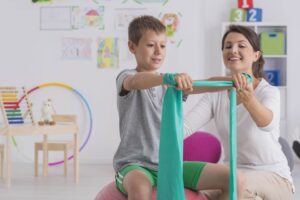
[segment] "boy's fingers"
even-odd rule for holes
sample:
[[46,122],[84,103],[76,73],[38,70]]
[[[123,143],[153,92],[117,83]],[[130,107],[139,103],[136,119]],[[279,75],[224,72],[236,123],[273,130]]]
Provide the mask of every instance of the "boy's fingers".
[[184,89],[188,89],[189,87],[189,83],[188,79],[185,78],[183,82],[184,88]]
[[177,74],[175,78],[177,85],[177,89],[183,90],[187,90],[192,91],[193,89],[193,81],[189,75],[184,73],[180,73],[182,74]]
[[183,87],[181,80],[179,79],[177,83],[177,88],[182,89],[182,85]]

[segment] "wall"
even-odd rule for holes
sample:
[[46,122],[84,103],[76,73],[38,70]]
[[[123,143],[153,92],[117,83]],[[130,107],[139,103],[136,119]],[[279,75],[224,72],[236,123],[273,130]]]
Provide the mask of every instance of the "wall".
[[[67,0],[62,1],[53,0],[53,4],[33,5],[30,0],[1,1],[0,12],[1,27],[0,48],[1,59],[0,72],[1,85],[8,85],[25,86],[29,88],[48,82],[59,82],[69,85],[79,91],[89,103],[93,114],[93,127],[91,136],[87,144],[81,153],[81,161],[92,163],[110,163],[114,152],[119,142],[115,81],[116,76],[121,69],[135,66],[133,62],[129,65],[121,62],[118,69],[101,69],[97,68],[95,51],[91,60],[61,60],[61,37],[88,37],[95,41],[98,37],[113,36],[127,38],[127,31],[114,31],[114,14],[117,9],[132,8],[137,9],[145,7],[153,13],[166,12],[172,12],[179,13],[181,17],[180,21],[179,32],[183,39],[181,45],[177,48],[173,45],[168,45],[168,55],[162,71],[187,72],[191,74],[196,78],[203,78],[203,61],[201,57],[203,46],[199,45],[203,36],[200,28],[204,22],[200,13],[201,5],[197,0],[193,0],[188,3],[178,0],[170,1],[164,6],[159,3],[138,4],[132,0],[123,3],[119,0],[109,1],[101,1],[105,6],[105,30],[86,29],[82,30],[40,30],[40,6],[67,6],[71,5],[88,6],[96,6],[93,0],[78,0],[76,4],[69,3],[75,1]],[[78,115],[81,129],[81,142],[86,139],[89,126],[89,119],[86,108],[78,96],[62,87],[47,87],[31,93],[30,98],[34,104],[34,111],[37,121],[40,116],[41,101],[49,97],[53,100],[55,108],[58,113],[73,113]],[[30,162],[33,158],[33,142],[42,139],[35,137],[16,137],[17,147],[13,151],[15,161]],[[59,155],[54,155],[51,159],[57,159]],[[92,49],[96,50],[94,42]]]
[[[62,36],[86,36],[90,37],[114,35],[126,35],[126,33],[114,32],[110,26],[115,8],[126,7],[140,8],[144,5],[141,5],[129,0],[124,5],[118,1],[104,1],[107,11],[105,22],[108,27],[105,31],[39,31],[39,6],[31,4],[29,0],[1,1],[0,12],[1,27],[0,48],[1,61],[0,70],[1,85],[14,85],[32,87],[47,82],[62,82],[70,85],[80,91],[88,101],[93,111],[93,130],[92,135],[87,145],[81,153],[82,162],[110,163],[119,140],[115,92],[115,78],[118,72],[127,66],[123,66],[117,69],[97,69],[95,59],[86,61],[61,61],[60,56],[60,41]],[[182,24],[181,28],[184,40],[180,48],[168,47],[168,56],[162,71],[184,71],[190,73],[196,79],[217,75],[221,74],[221,54],[220,50],[221,32],[221,23],[228,20],[230,9],[236,6],[236,0],[221,1],[217,0],[191,0],[187,3],[179,0],[172,0],[164,6],[152,3],[147,4],[148,10],[181,12],[182,16]],[[300,117],[300,97],[297,91],[300,70],[298,66],[298,48],[300,43],[299,36],[300,28],[297,21],[300,17],[298,10],[300,3],[294,0],[263,0],[254,2],[255,6],[263,9],[263,21],[273,23],[283,23],[288,25],[288,94],[287,104],[288,108],[287,117],[287,133],[281,133],[286,135],[290,143],[295,139],[299,140],[300,136],[296,134],[296,130],[300,125],[299,121]],[[36,102],[34,106],[37,113],[39,113],[39,104],[42,99],[50,97],[54,99],[58,111],[79,114],[82,132],[86,132],[88,124],[86,110],[76,95],[71,94],[60,88],[47,88],[35,93],[31,98]],[[17,137],[18,145],[24,156],[15,150],[14,160],[24,162],[32,160],[32,138]],[[186,106],[188,110],[197,97],[193,97],[191,102]],[[65,5],[72,1],[65,0],[60,4]],[[81,5],[91,1],[81,0]]]

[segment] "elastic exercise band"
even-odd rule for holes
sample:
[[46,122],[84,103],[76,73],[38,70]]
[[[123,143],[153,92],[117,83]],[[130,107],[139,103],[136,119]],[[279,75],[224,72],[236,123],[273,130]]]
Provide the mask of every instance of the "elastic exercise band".
[[[158,200],[172,199],[173,200],[184,200],[183,169],[182,162],[183,164],[183,128],[182,95],[182,91],[177,90],[173,87],[169,87],[166,92],[164,98],[162,116],[160,139],[159,161],[158,172],[157,197]],[[236,92],[233,88],[233,81],[195,81],[192,86],[204,87],[202,86],[213,87],[231,87],[230,92],[230,150],[230,200],[237,200],[236,179]]]

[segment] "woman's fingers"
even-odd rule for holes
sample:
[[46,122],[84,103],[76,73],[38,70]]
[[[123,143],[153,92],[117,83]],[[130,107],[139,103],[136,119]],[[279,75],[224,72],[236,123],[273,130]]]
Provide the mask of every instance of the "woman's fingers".
[[238,92],[240,90],[245,90],[247,87],[247,79],[243,74],[239,73],[235,74],[232,77],[234,84]]

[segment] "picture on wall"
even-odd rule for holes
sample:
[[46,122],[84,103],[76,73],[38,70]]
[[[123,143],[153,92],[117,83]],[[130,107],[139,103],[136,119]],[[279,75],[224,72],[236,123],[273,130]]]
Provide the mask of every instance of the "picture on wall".
[[149,12],[147,9],[147,8],[120,8],[115,10],[115,29],[118,30],[123,31],[127,31],[129,24],[134,18],[142,15],[149,14]]
[[[146,3],[162,3],[164,5],[170,0],[132,0],[135,2],[139,4]],[[123,3],[125,3],[129,0],[124,0]]]
[[173,13],[169,12],[171,13],[165,13],[162,15],[160,15],[161,20],[162,22],[166,27],[166,34],[170,43],[176,45],[176,47],[179,47],[182,41],[182,40],[180,37],[179,31],[180,29],[179,25],[180,25],[181,14],[179,13]]
[[40,30],[70,30],[72,29],[71,16],[71,8],[70,6],[52,7],[49,6],[45,7],[41,7],[40,10]]
[[62,38],[62,60],[90,60],[92,56],[92,50],[91,46],[92,42],[92,39],[88,38]]
[[91,7],[69,6],[44,6],[40,8],[40,30],[63,30],[86,29],[90,29],[90,28],[94,29],[103,30],[105,26],[104,23],[104,6]]
[[32,0],[33,3],[48,3],[52,2],[52,0]]
[[75,29],[84,29],[91,28],[103,30],[105,26],[104,21],[104,6],[91,7],[87,7],[73,6],[72,9],[72,28]]
[[118,38],[108,37],[104,38],[99,38],[98,40],[97,59],[98,68],[115,68],[119,67],[119,54],[118,49],[119,51],[118,44]]

